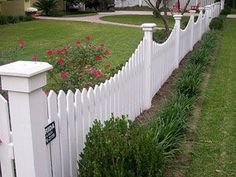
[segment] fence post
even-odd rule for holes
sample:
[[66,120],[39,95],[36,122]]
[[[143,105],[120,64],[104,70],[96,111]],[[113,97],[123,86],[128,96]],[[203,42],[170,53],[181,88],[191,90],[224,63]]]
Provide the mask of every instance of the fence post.
[[201,38],[204,32],[203,27],[203,22],[202,24],[203,20],[202,22],[203,16],[203,12],[204,8],[203,7],[199,7],[199,12],[200,10],[199,14],[200,18],[200,36]]
[[209,25],[211,17],[211,12],[210,11],[211,7],[212,6],[209,5],[205,6],[205,8],[206,12],[205,12],[207,20],[206,18],[206,20],[207,24],[206,24],[208,31],[209,29]]
[[0,72],[2,84],[2,89],[8,91],[9,104],[10,110],[11,124],[13,136],[14,153],[15,159],[17,177],[50,177],[50,165],[45,142],[45,127],[47,123],[47,109],[46,96],[41,88],[46,85],[46,71],[50,70],[53,67],[47,63],[42,62],[20,61],[1,66],[0,67]]
[[194,40],[194,19],[196,11],[194,10],[190,10],[190,12],[189,10],[190,14],[191,28],[191,32],[190,47],[191,47],[190,49],[192,52],[194,44],[193,38]]
[[180,58],[179,59],[180,55],[180,27],[182,15],[178,14],[177,14],[173,16],[175,20],[175,23],[174,30],[176,30],[176,41],[175,56],[176,68],[180,67],[179,66],[179,62]]
[[223,0],[221,0],[220,4],[221,8],[219,9],[223,10],[224,9],[224,5],[225,1]]
[[144,110],[149,109],[151,106],[152,97],[151,92],[151,64],[153,49],[153,32],[156,25],[155,23],[145,23],[141,25],[141,26],[144,32],[144,39],[143,37],[144,43],[144,55],[145,64],[144,68],[145,72],[144,81],[146,83],[143,83],[144,89]]

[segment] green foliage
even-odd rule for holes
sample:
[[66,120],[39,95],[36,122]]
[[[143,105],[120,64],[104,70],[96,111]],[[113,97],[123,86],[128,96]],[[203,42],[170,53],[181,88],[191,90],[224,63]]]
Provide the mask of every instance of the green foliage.
[[187,66],[177,79],[176,86],[176,92],[171,96],[167,100],[163,105],[160,110],[156,113],[152,121],[148,123],[149,128],[153,131],[154,137],[156,144],[160,145],[163,147],[165,158],[170,159],[178,151],[179,143],[183,134],[186,129],[187,124],[187,120],[190,116],[194,101],[196,100],[202,78],[202,73],[211,59],[211,56],[215,49],[215,45],[217,41],[216,33],[211,31],[203,36],[203,38],[198,47],[190,57]]
[[221,11],[220,15],[226,15],[231,14],[231,8],[230,7],[226,5],[222,11]]
[[41,10],[44,15],[48,16],[53,15],[53,14],[56,10],[58,4],[58,0],[40,0],[36,1],[33,5],[34,5],[34,7],[38,8],[38,10]]
[[114,118],[114,117],[109,120],[105,121],[104,125],[100,122],[96,121],[87,136],[84,150],[81,154],[81,159],[79,162],[80,177],[140,177],[157,177],[162,175],[163,163],[163,152],[161,146],[156,145],[153,139],[152,132],[147,129],[143,126],[128,121],[126,117],[121,118]]
[[223,18],[218,17],[214,17],[216,18],[213,18],[209,25],[210,29],[213,30],[222,30],[224,25],[224,21]]
[[114,0],[81,0],[81,3],[82,1],[85,5],[87,7],[91,9],[95,9],[97,11],[102,11],[113,10],[114,8]]
[[157,43],[161,43],[165,42],[169,35],[167,37],[166,34],[165,30],[156,30],[153,34],[153,40],[157,42]]
[[190,98],[195,96],[198,94],[199,90],[199,86],[201,82],[200,73],[201,75],[201,67],[200,65],[196,65],[192,64],[188,66],[187,67],[183,72],[179,78],[177,80],[176,84],[176,88],[177,92],[178,92]]
[[0,16],[0,25],[8,24],[8,20],[7,16]]
[[173,94],[165,103],[162,107],[155,115],[153,120],[149,122],[149,126],[150,128],[154,133],[154,138],[155,142],[157,145],[162,147],[164,151],[165,161],[173,157],[178,149],[181,138],[183,133],[186,128],[186,122],[192,108],[192,106],[194,99],[191,99],[182,94]]
[[104,44],[96,45],[92,40],[92,36],[86,35],[84,40],[77,40],[74,45],[67,45],[60,49],[54,50],[53,48],[49,49],[46,53],[49,63],[53,65],[54,69],[49,73],[49,78],[52,82],[48,86],[49,89],[58,90],[62,89],[67,90],[71,89],[73,90],[78,89],[87,88],[105,80],[111,76],[110,73],[111,66],[108,60],[108,55],[109,57],[110,51],[106,48],[105,48]]
[[11,24],[27,21],[31,21],[33,18],[30,16],[0,16],[0,25],[9,24],[13,23]]
[[202,73],[208,64],[215,47],[216,39],[216,33],[211,32],[203,36],[203,39],[198,49],[190,56],[188,65],[180,76],[176,84],[176,92],[169,97],[151,120],[145,124],[139,124],[130,122],[125,118],[119,119],[115,118],[105,121],[105,126],[99,122],[97,120],[87,136],[84,152],[80,154],[81,158],[79,162],[80,176],[83,177],[138,177],[153,177],[162,176],[165,163],[173,157],[179,149],[179,145],[183,135],[186,130],[188,118],[190,117],[193,106],[195,100],[200,86]]

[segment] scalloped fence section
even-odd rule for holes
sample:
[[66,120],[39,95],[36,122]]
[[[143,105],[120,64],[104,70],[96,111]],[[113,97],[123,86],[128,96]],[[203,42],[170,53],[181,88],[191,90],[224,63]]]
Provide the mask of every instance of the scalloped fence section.
[[[112,115],[117,116],[127,115],[132,121],[145,110],[150,108],[152,99],[179,64],[184,57],[201,38],[203,34],[209,30],[209,24],[212,18],[217,17],[221,10],[221,1],[205,7],[205,13],[201,8],[196,22],[193,21],[196,14],[192,12],[190,19],[184,30],[180,28],[181,15],[174,15],[176,23],[169,37],[164,43],[160,44],[155,42],[152,37],[155,26],[155,24],[143,24],[144,37],[126,64],[111,78],[93,88],[78,90],[74,93],[69,90],[68,92],[60,91],[58,94],[51,90],[47,98],[41,89],[46,83],[46,71],[52,68],[47,63],[33,62],[20,62],[21,72],[17,71],[18,63],[13,63],[15,69],[5,69],[11,68],[11,64],[6,67],[1,65],[0,70],[3,89],[8,91],[9,101],[5,100],[0,94],[0,177],[77,177],[78,173],[78,167],[77,163],[80,158],[80,154],[83,150],[87,134],[93,123],[96,119],[103,122],[109,119]],[[45,136],[46,128],[50,124],[49,131],[51,140],[46,145]]]

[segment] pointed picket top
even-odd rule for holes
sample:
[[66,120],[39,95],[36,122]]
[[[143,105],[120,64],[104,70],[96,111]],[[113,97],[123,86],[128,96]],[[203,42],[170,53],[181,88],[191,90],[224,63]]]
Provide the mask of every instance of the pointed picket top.
[[67,97],[71,97],[71,94],[73,97],[74,93],[70,90],[68,90],[67,93]]
[[93,92],[94,91],[95,104],[97,104],[99,102],[100,98],[100,90],[98,86],[99,85],[95,85]]
[[60,90],[58,96],[59,99],[62,98],[64,99],[66,96],[65,92],[62,90]]
[[[85,88],[82,89],[81,97],[82,99],[81,100],[84,105],[85,101],[88,101],[87,100],[87,89]],[[86,103],[87,103],[88,102],[86,102]]]
[[103,98],[104,96],[104,83],[101,83],[98,88],[99,88],[100,92],[100,97]]
[[93,99],[93,95],[94,97],[93,92],[93,88],[91,87],[89,87],[88,92],[88,99]]
[[55,91],[51,90],[50,91],[48,95],[48,98],[47,98],[49,105],[48,103],[49,118],[51,121],[55,119],[55,117],[51,117],[51,115],[54,115],[56,111],[56,114],[58,109],[57,104],[57,93],[56,95]]
[[62,112],[63,115],[64,113],[61,111],[65,109],[66,103],[66,95],[64,91],[62,90],[60,90],[58,96],[58,109],[59,107],[58,112],[59,116]]

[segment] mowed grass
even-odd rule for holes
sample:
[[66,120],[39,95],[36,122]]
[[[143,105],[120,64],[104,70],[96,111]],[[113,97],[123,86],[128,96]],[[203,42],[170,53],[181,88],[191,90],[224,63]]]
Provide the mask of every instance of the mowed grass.
[[202,109],[202,113],[197,132],[197,137],[194,143],[193,160],[186,176],[189,177],[236,177],[236,72],[236,35],[235,31],[236,27],[236,19],[228,19],[226,22],[226,28],[222,35],[221,45],[217,57],[216,62],[212,69],[211,74]]
[[[158,27],[162,27],[164,26],[163,23],[160,18],[157,18],[151,15],[116,15],[114,16],[106,16],[101,18],[102,20],[107,21],[121,23],[129,24],[140,25],[144,23],[156,23]],[[168,20],[170,27],[173,27],[175,22],[173,17],[172,16],[168,16]],[[187,20],[189,18],[187,17],[183,17],[183,20]]]
[[[132,28],[109,25],[96,24],[83,22],[74,22],[38,20],[39,21],[35,21],[15,24],[7,25],[2,25],[0,28],[0,63],[13,61],[18,59],[23,60],[31,60],[31,56],[35,53],[39,56],[40,60],[45,60],[46,50],[53,48],[59,48],[63,47],[67,44],[73,44],[77,39],[83,40],[85,35],[92,35],[93,41],[98,44],[103,43],[111,52],[110,59],[113,66],[123,63],[128,59],[135,50],[144,35],[141,29]],[[24,40],[26,43],[24,49],[19,52],[17,56],[12,56],[10,60],[6,61],[3,61],[5,57],[9,51],[14,50],[18,45],[19,40]]]

